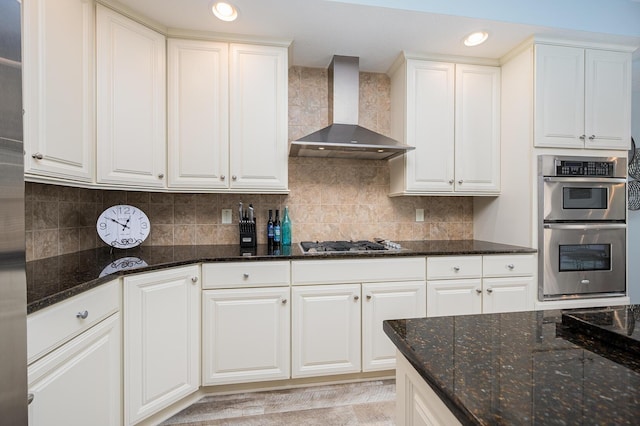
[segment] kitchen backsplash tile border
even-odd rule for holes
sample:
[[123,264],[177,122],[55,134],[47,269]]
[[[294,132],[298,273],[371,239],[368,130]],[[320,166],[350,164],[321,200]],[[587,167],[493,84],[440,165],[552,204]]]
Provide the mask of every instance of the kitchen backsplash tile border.
[[[27,182],[25,188],[26,260],[34,260],[103,246],[95,230],[95,221],[104,208],[117,204],[130,204],[144,210],[152,223],[152,230],[145,245],[238,244],[237,215],[232,225],[220,224],[221,209],[230,208],[235,214],[239,202],[252,203],[255,208],[259,231],[265,228],[268,209],[282,209],[288,204],[293,224],[293,243],[308,240],[389,238],[395,240],[473,239],[473,203],[471,197],[389,197],[389,170],[387,161],[302,158],[289,158],[289,195],[211,194],[185,194],[131,191],[94,190]],[[329,125],[327,70],[293,67],[289,71],[289,141]],[[390,134],[390,81],[385,74],[360,73],[360,124],[386,135]],[[425,210],[425,222],[415,222],[415,211],[418,207]],[[258,231],[258,244],[266,243],[266,233]]]

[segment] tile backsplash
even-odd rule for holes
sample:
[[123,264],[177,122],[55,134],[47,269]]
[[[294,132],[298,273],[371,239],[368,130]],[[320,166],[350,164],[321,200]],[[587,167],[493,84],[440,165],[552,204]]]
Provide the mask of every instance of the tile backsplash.
[[[28,182],[25,191],[25,212],[27,261],[103,246],[95,228],[98,215],[106,208],[115,204],[131,204],[146,211],[152,224],[152,229],[146,245],[238,244],[237,207],[240,201],[254,206],[258,224],[258,243],[266,242],[265,226],[269,209],[282,209],[288,204],[293,224],[293,241],[314,240],[389,238],[393,240],[464,239],[473,237],[473,205],[471,197],[389,197],[389,169],[386,161],[306,158],[289,158],[289,195],[213,194],[185,194],[84,189]],[[327,70],[293,67],[289,70],[289,141],[329,125]],[[389,136],[390,83],[386,74],[360,73],[360,124]],[[235,224],[221,224],[221,209],[232,208]],[[416,209],[424,209],[424,222],[415,222]]]

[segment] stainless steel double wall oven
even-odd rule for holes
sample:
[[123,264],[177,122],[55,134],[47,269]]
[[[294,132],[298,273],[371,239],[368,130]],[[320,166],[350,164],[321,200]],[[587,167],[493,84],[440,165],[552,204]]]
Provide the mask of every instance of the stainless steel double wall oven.
[[624,296],[626,292],[626,159],[614,157],[577,157],[542,155],[538,157],[539,231],[539,300],[552,300],[574,298]]

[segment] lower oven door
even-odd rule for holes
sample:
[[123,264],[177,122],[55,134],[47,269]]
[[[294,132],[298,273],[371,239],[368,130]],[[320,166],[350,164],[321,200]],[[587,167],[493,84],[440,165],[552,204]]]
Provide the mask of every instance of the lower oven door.
[[626,224],[544,224],[542,249],[539,294],[540,300],[589,297],[622,296],[626,291]]

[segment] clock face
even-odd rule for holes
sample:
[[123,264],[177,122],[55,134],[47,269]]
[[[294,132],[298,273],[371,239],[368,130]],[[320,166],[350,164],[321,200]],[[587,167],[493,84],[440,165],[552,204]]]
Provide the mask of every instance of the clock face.
[[108,208],[98,218],[96,227],[98,234],[105,243],[113,247],[126,249],[138,246],[147,238],[150,232],[150,223],[148,218],[143,211],[135,207],[128,205],[117,205]]

